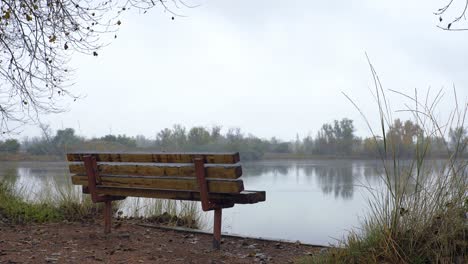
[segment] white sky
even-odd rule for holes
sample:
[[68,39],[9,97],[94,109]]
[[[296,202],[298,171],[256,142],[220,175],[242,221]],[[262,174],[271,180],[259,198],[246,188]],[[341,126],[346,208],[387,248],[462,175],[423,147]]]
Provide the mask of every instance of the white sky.
[[[72,126],[79,134],[89,137],[111,133],[134,136],[140,134],[153,138],[158,131],[173,124],[210,126],[216,124],[225,127],[241,127],[244,132],[267,138],[276,136],[284,140],[291,140],[298,134],[302,137],[311,132],[314,136],[323,123],[346,117],[354,119],[358,135],[368,135],[367,129],[359,114],[341,92],[349,94],[371,119],[376,118],[377,109],[369,89],[372,85],[371,74],[365,56],[366,51],[377,70],[385,88],[413,94],[416,87],[422,95],[430,87],[434,96],[439,89],[444,89],[445,99],[438,108],[442,119],[453,105],[452,86],[456,85],[459,101],[466,104],[468,96],[468,32],[448,32],[437,28],[438,18],[432,14],[446,2],[437,0],[420,0],[416,1],[390,0],[329,1],[203,0],[200,7],[177,11],[187,16],[172,18],[158,7],[143,15],[134,12],[124,15],[118,37],[96,57],[74,54],[72,66],[76,68],[73,91],[85,97],[71,105],[68,112],[43,118],[54,130]],[[402,97],[394,94],[391,97],[394,110],[403,108]],[[27,126],[19,137],[39,135],[39,129]]]

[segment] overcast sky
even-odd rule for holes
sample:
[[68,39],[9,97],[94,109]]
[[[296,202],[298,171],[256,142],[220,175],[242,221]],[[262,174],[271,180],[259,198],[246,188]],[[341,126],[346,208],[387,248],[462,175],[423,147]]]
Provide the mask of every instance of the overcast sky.
[[[448,32],[437,28],[438,18],[432,14],[446,2],[438,0],[398,1],[393,0],[329,1],[203,0],[198,8],[177,10],[186,17],[171,19],[171,15],[157,8],[144,15],[135,12],[124,15],[118,38],[95,57],[75,54],[72,64],[75,69],[73,92],[85,97],[71,105],[68,112],[43,118],[54,130],[69,127],[75,128],[77,133],[88,137],[102,136],[108,133],[134,135],[141,134],[153,138],[158,131],[173,124],[211,126],[220,124],[223,128],[240,127],[244,132],[267,138],[275,136],[285,140],[294,139],[297,133],[302,137],[311,132],[314,136],[323,123],[346,117],[354,119],[358,135],[368,134],[364,123],[352,105],[341,93],[347,92],[373,121],[377,111],[371,92],[372,78],[365,55],[366,51],[380,75],[384,88],[413,94],[416,87],[422,95],[430,87],[434,96],[439,89],[444,89],[445,99],[439,106],[441,119],[453,105],[452,84],[457,87],[459,101],[466,104],[468,96],[468,32]],[[391,98],[394,111],[403,108],[402,97],[392,94]],[[39,135],[39,129],[27,126],[19,137]]]

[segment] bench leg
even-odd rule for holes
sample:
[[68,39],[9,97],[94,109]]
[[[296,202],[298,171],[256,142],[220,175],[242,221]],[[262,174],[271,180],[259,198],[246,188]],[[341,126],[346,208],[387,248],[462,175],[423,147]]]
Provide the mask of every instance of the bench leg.
[[104,233],[108,234],[109,233],[111,232],[111,227],[112,209],[112,201],[105,201],[104,204]]
[[214,211],[214,216],[213,235],[214,235],[213,240],[213,249],[220,249],[221,239],[221,227],[222,213],[222,209],[220,208],[216,208]]

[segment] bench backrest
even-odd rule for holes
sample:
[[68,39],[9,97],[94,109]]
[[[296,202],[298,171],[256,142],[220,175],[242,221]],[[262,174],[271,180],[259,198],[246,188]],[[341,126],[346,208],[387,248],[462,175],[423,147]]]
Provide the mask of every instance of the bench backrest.
[[66,157],[70,163],[70,172],[74,174],[71,179],[74,184],[83,185],[83,192],[90,193],[93,202],[104,202],[105,233],[109,233],[111,229],[112,210],[111,205],[112,201],[124,199],[128,196],[184,200],[201,201],[202,211],[214,210],[213,238],[213,247],[219,250],[221,242],[221,229],[222,209],[232,207],[236,204],[250,204],[265,201],[265,191],[244,191],[243,181],[238,179],[242,174],[239,153],[112,153],[69,153]]
[[209,193],[228,194],[235,194],[244,191],[243,181],[238,178],[242,175],[239,153],[218,153],[214,154],[206,153],[71,153],[67,155],[70,172],[73,174],[72,179],[73,184],[88,186],[88,180],[85,166],[83,161],[85,156],[91,156],[95,157],[97,164],[98,177],[96,180],[99,186],[103,187],[148,189],[155,190],[170,191],[199,192],[200,188],[196,176],[194,159],[202,159],[205,165],[205,176]]

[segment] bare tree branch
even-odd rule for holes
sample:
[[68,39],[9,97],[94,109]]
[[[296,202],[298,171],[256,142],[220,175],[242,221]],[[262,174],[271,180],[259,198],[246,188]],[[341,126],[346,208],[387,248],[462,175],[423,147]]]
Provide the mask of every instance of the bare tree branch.
[[[456,28],[453,26],[460,23],[462,19],[466,21],[466,13],[468,9],[468,0],[461,0],[457,1],[453,0],[449,0],[449,1],[446,5],[441,8],[438,9],[434,14],[439,17],[439,20],[442,24],[444,20],[443,16],[447,14],[448,11],[454,10],[454,12],[456,12],[456,16],[450,20],[449,21],[448,23],[443,26],[437,26],[440,28],[444,30],[453,31],[464,31],[468,30],[468,26]],[[454,5],[457,3],[463,3],[463,6],[460,11],[456,11],[455,10]]]
[[[67,110],[63,103],[65,98],[76,100],[81,97],[71,92],[70,88],[71,84],[70,78],[73,71],[68,65],[72,54],[76,52],[93,56],[98,56],[98,51],[107,44],[102,39],[103,34],[115,33],[121,24],[119,18],[121,14],[133,8],[144,12],[158,5],[173,15],[178,15],[171,9],[178,9],[178,0],[33,0],[0,0],[0,134],[10,133],[12,129],[11,124],[19,125],[38,121],[40,116],[47,113],[57,113]],[[188,6],[181,2],[184,7]]]

